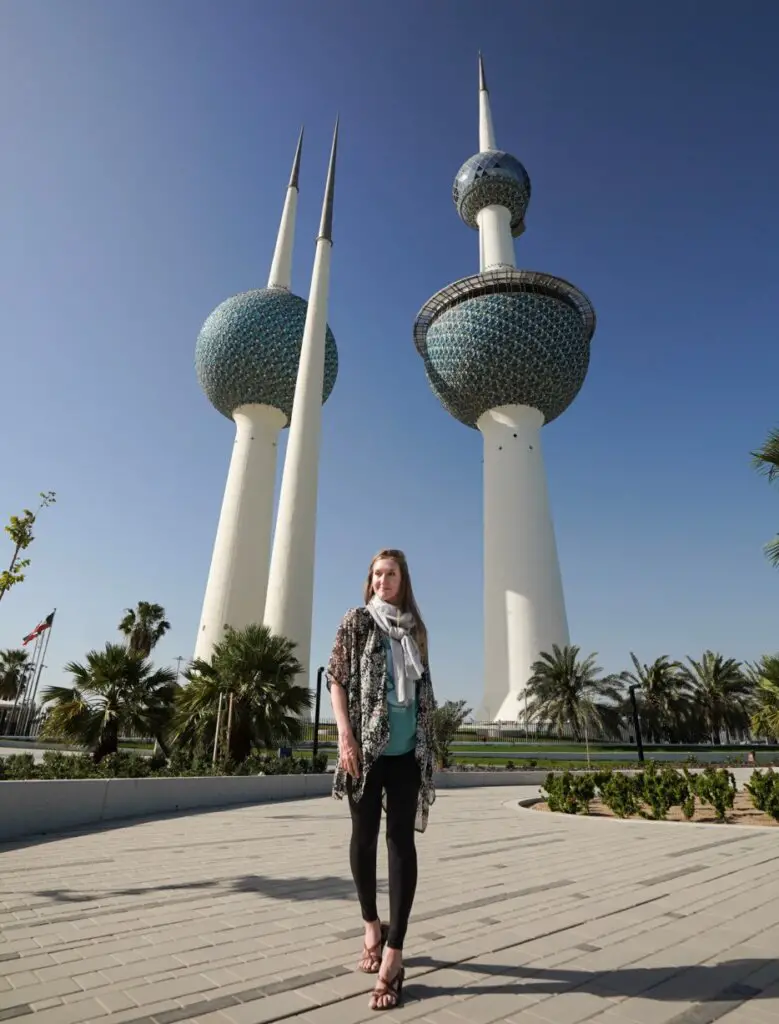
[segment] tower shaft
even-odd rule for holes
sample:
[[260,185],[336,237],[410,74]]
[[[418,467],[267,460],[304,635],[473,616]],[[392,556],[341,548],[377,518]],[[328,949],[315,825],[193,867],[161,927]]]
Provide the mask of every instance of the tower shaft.
[[214,645],[223,637],[225,624],[238,629],[262,621],[269,564],[273,508],[273,487],[276,469],[278,436],[286,421],[283,413],[266,405],[253,404],[239,407],[233,415],[236,426],[236,434],[215,541],[194,654],[195,658],[210,660]]
[[507,208],[499,205],[490,205],[481,210],[477,216],[477,221],[480,239],[480,272],[501,267],[515,268],[516,264],[513,238],[511,231],[511,214]]
[[484,714],[492,720],[515,721],[523,708],[519,698],[530,676],[532,666],[542,652],[551,652],[553,645],[565,646],[569,641],[561,574],[550,509],[540,438],[543,416],[538,410],[522,405],[507,405],[485,412],[476,423],[484,442],[484,641],[485,661]]
[[319,234],[317,239],[306,321],[303,336],[273,543],[265,611],[265,622],[275,634],[284,636],[296,642],[296,653],[307,675],[310,668],[311,629],[312,625],[318,475],[327,315],[332,244],[332,221],[335,165],[338,127],[336,123]]

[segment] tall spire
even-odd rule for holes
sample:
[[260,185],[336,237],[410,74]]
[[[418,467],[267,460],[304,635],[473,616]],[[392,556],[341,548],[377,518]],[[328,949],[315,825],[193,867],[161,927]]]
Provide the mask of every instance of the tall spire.
[[489,95],[484,68],[483,57],[480,50],[478,58],[479,70],[479,151],[496,150],[497,146],[491,112]]
[[300,132],[295,154],[288,187],[298,189],[299,187],[299,175],[304,129],[302,125]]
[[279,288],[289,291],[291,287],[292,260],[297,203],[299,191],[298,185],[304,128],[301,127],[286,195],[268,282],[268,288]]
[[336,121],[326,182],[319,233],[317,238],[305,325],[302,340],[279,498],[268,582],[264,622],[275,634],[287,637],[296,643],[296,655],[304,667],[304,680],[310,669],[319,459],[330,270],[332,251],[332,225],[338,126]]
[[319,232],[318,238],[328,240],[332,245],[332,232],[335,174],[339,121],[339,117],[337,116],[334,130],[324,196]]

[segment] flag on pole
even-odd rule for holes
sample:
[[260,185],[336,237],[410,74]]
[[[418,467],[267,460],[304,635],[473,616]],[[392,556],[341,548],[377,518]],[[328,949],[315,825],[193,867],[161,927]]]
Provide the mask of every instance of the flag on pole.
[[49,616],[37,625],[34,630],[27,634],[22,641],[24,647],[46,630],[51,628],[55,614],[53,611]]

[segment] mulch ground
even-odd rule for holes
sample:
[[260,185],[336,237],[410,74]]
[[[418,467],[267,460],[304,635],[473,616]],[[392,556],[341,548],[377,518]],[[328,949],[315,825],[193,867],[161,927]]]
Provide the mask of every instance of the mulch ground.
[[[752,804],[749,794],[742,792],[736,794],[734,807],[727,815],[725,824],[775,827],[779,826],[778,822],[764,812],[757,810]],[[714,809],[696,799],[695,813],[691,821],[705,823],[717,823]],[[597,798],[589,804],[589,816],[616,818],[615,814]],[[686,821],[679,807],[674,807],[668,813],[665,821],[682,822]],[[551,813],[546,801],[532,805],[532,810]],[[632,820],[641,820],[640,815],[634,815]]]

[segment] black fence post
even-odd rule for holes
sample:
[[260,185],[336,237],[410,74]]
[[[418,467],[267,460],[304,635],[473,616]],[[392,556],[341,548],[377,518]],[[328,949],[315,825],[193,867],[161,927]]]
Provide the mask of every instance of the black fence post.
[[635,694],[636,686],[629,686],[629,693],[631,702],[633,722],[636,736],[637,751],[639,763],[644,761],[644,754],[640,722]]
[[314,730],[312,748],[312,769],[314,768],[318,754],[320,713],[321,705],[321,692],[322,678],[325,671],[325,667],[320,667],[317,672],[316,694],[315,701]]

